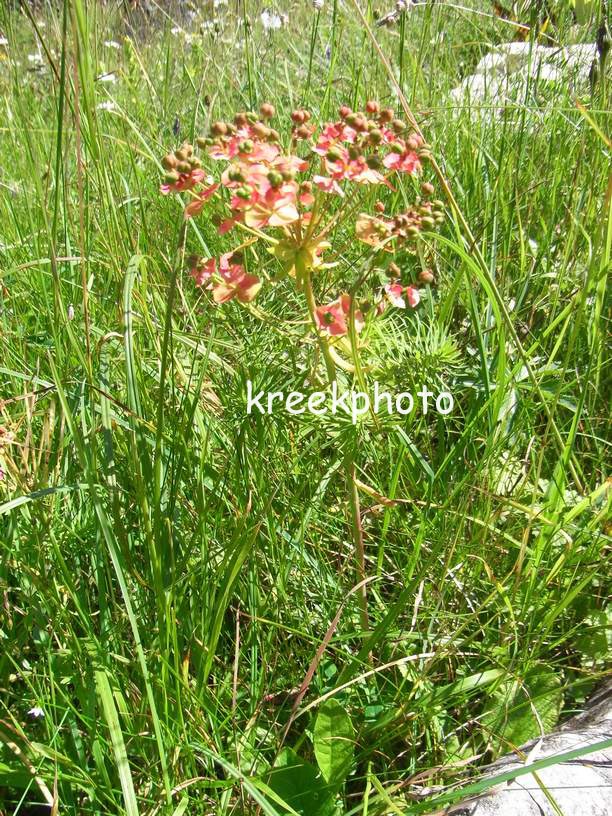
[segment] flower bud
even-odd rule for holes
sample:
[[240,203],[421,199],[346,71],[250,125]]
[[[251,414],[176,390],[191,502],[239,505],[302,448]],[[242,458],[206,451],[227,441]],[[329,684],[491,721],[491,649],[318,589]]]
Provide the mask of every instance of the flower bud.
[[417,138],[414,137],[416,136],[412,136],[407,140],[406,145],[409,150],[414,151],[418,150],[419,146],[419,142]]
[[193,153],[193,145],[187,142],[184,142],[181,149],[185,152],[187,157],[190,157]]
[[406,130],[406,125],[404,121],[400,119],[393,119],[391,123],[391,127],[395,133],[401,133]]
[[245,112],[240,112],[235,114],[234,119],[234,124],[239,128],[244,127],[247,123],[247,118]]
[[429,216],[425,216],[421,218],[421,223],[423,227],[432,229],[435,225],[435,222],[433,218]]
[[434,185],[429,182],[423,182],[421,185],[421,191],[424,196],[432,196],[435,191]]
[[196,141],[197,146],[201,149],[205,149],[215,142],[209,137],[198,137]]
[[303,109],[302,112],[304,116],[304,121],[307,122],[311,119],[311,114],[309,110]]
[[260,112],[263,119],[266,120],[273,118],[275,114],[275,109],[272,104],[268,103],[263,103],[260,108]]
[[291,114],[291,118],[294,123],[298,124],[302,124],[306,121],[304,111],[295,109]]
[[351,160],[355,160],[359,158],[362,154],[362,150],[356,144],[351,144],[348,148],[348,155]]
[[369,113],[375,114],[379,113],[380,109],[379,103],[375,100],[368,100],[366,104],[366,111]]
[[391,262],[387,269],[387,273],[388,277],[399,278],[401,274],[401,270],[399,266],[395,262]]
[[407,227],[406,232],[407,237],[412,238],[417,238],[419,236],[420,232],[419,228],[415,225],[414,225]]
[[272,142],[276,142],[280,141],[280,135],[278,131],[274,129],[270,129],[269,132],[268,137],[268,141]]
[[186,150],[182,147],[175,152],[176,159],[180,162],[184,162],[188,158],[188,154]]
[[228,130],[226,122],[220,121],[215,121],[211,126],[211,133],[216,136],[222,136],[227,135]]
[[350,112],[346,117],[346,120],[347,124],[351,127],[355,127],[356,123],[357,122],[359,118],[359,114],[354,112]]
[[396,143],[392,143],[390,146],[390,151],[394,153],[401,154],[404,152],[404,147],[401,145]]
[[162,158],[161,163],[164,169],[169,171],[174,169],[177,164],[177,160],[174,154],[168,154]]
[[362,132],[366,132],[368,129],[368,121],[364,115],[358,115],[355,122],[353,126],[357,131]]
[[312,191],[313,187],[312,182],[308,181],[305,181],[300,184],[299,190],[301,194],[307,194],[312,193]]
[[388,108],[381,110],[379,118],[382,123],[387,123],[391,122],[394,118],[394,112],[392,108]]
[[330,162],[336,162],[342,159],[342,154],[338,148],[333,147],[328,150],[326,157]]
[[179,174],[176,170],[172,170],[167,172],[164,176],[164,182],[170,185],[178,182],[179,178]]
[[384,213],[385,211],[385,204],[381,201],[380,200],[375,203],[374,208],[378,213]]
[[366,162],[367,166],[371,169],[379,169],[382,164],[381,157],[377,154],[371,154],[366,158]]
[[245,115],[247,120],[249,123],[253,124],[258,121],[259,118],[256,112],[252,111],[247,111]]
[[190,173],[191,169],[191,167],[188,161],[179,161],[178,165],[177,166],[177,170],[182,174]]
[[431,201],[431,204],[433,209],[443,211],[445,206],[443,201],[438,199]]
[[242,199],[246,200],[250,198],[251,192],[249,188],[245,186],[238,188],[235,192],[236,196]]
[[426,285],[430,285],[434,282],[435,278],[431,270],[429,269],[424,269],[419,273],[418,278],[419,282]]
[[239,168],[235,167],[228,170],[228,177],[230,181],[235,182],[241,183],[245,181],[245,178]]
[[246,139],[238,145],[238,149],[240,153],[249,153],[253,151],[254,146],[253,141],[249,139]]
[[382,140],[382,132],[378,129],[374,129],[369,132],[369,141],[373,144],[380,144]]
[[198,169],[202,167],[202,163],[199,158],[193,156],[188,159],[189,164],[192,169]]
[[311,129],[305,124],[299,126],[296,130],[296,136],[300,139],[306,139],[310,138],[311,134]]
[[346,105],[342,105],[339,110],[339,114],[342,119],[346,119],[351,115],[352,111],[350,107]]

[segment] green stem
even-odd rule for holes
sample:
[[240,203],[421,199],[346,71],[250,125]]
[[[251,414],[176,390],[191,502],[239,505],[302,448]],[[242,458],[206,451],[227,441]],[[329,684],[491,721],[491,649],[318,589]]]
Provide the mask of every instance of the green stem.
[[320,334],[317,325],[315,316],[316,310],[316,304],[312,287],[311,276],[311,271],[306,265],[303,258],[298,255],[296,259],[296,272],[299,280],[302,284],[306,299],[310,318],[313,325],[326,366],[327,373],[330,385],[336,380],[336,365],[331,355],[329,347],[326,341]]
[[357,582],[362,584],[359,589],[359,598],[361,625],[364,632],[369,632],[369,623],[367,605],[367,597],[365,580],[366,576],[365,563],[365,553],[359,494],[356,481],[356,474],[354,450],[350,450],[347,454],[345,460],[345,469],[348,483],[349,501],[351,516],[351,527],[356,560]]
[[[357,583],[363,582],[366,576],[365,569],[365,554],[359,495],[356,482],[355,451],[351,449],[346,455],[344,464],[347,481],[351,519],[351,530],[356,561]],[[331,353],[331,349],[319,332],[315,317],[316,304],[312,287],[311,270],[307,265],[303,256],[299,253],[296,259],[296,274],[303,288],[308,306],[309,315],[316,333],[325,362],[330,386],[336,379],[336,365]],[[364,632],[369,632],[366,587],[364,583],[359,590],[359,600],[361,624]]]

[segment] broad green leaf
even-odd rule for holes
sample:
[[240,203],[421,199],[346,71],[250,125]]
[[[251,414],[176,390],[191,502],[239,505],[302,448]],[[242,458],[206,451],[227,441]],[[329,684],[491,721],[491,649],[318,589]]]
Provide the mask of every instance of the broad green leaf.
[[331,784],[339,787],[344,781],[350,770],[354,753],[354,731],[351,720],[343,707],[338,701],[331,699],[321,705],[315,721],[313,738],[315,755],[320,769],[325,779]]
[[498,686],[492,695],[490,708],[481,721],[499,741],[499,747],[505,751],[510,745],[519,746],[541,734],[542,729],[547,733],[556,725],[563,702],[560,677],[549,666],[537,665],[528,671],[522,681],[509,679]]
[[335,812],[335,805],[333,788],[327,785],[319,772],[314,766],[302,759],[291,748],[286,748],[280,753],[275,766],[272,770],[267,784],[287,806],[302,816],[332,816]]

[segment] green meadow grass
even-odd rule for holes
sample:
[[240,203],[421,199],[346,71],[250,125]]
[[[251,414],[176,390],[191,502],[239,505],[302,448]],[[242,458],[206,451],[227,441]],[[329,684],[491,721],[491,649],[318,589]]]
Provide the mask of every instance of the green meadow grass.
[[[245,380],[282,392],[312,388],[314,349],[297,327],[288,348],[281,321],[302,319],[303,307],[286,284],[264,288],[257,302],[266,320],[233,303],[213,309],[180,265],[181,204],[158,194],[161,155],[220,119],[269,99],[285,124],[293,107],[306,104],[317,122],[334,117],[340,103],[360,106],[371,96],[398,107],[394,86],[351,1],[329,2],[318,16],[307,3],[281,4],[289,23],[280,31],[264,32],[254,0],[226,8],[227,26],[186,39],[197,26],[162,7],[149,27],[135,14],[130,35],[116,10],[83,0],[67,0],[30,13],[2,8],[0,26],[10,45],[0,48],[0,340],[0,590],[0,813],[29,814],[37,801],[58,814],[400,814],[433,813],[477,777],[480,764],[540,734],[580,706],[609,666],[609,372],[606,280],[612,249],[609,112],[605,80],[581,91],[582,111],[568,88],[547,94],[536,85],[501,116],[453,108],[448,93],[493,45],[513,39],[515,27],[489,13],[488,4],[420,5],[392,28],[374,31],[450,185],[463,218],[450,209],[440,236],[425,239],[422,250],[437,279],[416,312],[390,314],[368,350],[386,387],[411,390],[423,382],[455,394],[453,414],[365,419],[245,415]],[[343,460],[354,451],[361,496],[369,627],[361,619]],[[212,256],[229,246],[204,214],[187,229],[186,250]],[[338,280],[350,285],[361,255],[349,231],[336,237],[342,246]],[[568,11],[557,22],[557,39],[593,41],[595,25],[576,28]],[[413,187],[384,194],[391,210]]]

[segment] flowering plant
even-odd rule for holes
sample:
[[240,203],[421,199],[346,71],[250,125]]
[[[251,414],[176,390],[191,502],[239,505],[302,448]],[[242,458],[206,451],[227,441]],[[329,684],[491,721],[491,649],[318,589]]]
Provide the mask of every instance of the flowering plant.
[[[215,177],[207,172],[193,145],[187,143],[162,159],[165,172],[161,194],[185,193],[188,198],[184,211],[186,219],[198,216],[207,206],[216,207],[213,216],[220,234],[241,232],[242,242],[219,258],[190,257],[189,269],[196,284],[210,291],[215,304],[222,304],[234,299],[246,305],[256,297],[265,281],[262,270],[248,270],[246,259],[249,248],[258,240],[263,240],[282,265],[284,274],[294,279],[297,289],[305,294],[310,321],[329,363],[330,351],[339,337],[353,340],[370,319],[375,319],[389,305],[399,308],[417,307],[420,297],[416,281],[403,281],[400,267],[389,258],[404,250],[413,251],[422,231],[431,229],[443,220],[442,202],[431,200],[434,186],[425,181],[415,204],[395,216],[386,216],[384,203],[376,201],[371,214],[357,209],[372,187],[394,188],[398,176],[418,176],[429,151],[421,138],[389,109],[369,100],[363,113],[342,105],[337,121],[314,127],[309,110],[297,109],[291,115],[291,128],[285,139],[270,123],[276,114],[272,105],[264,103],[258,113],[238,112],[232,122],[215,121],[208,136],[198,139],[196,145],[213,162],[223,162],[223,169]],[[373,256],[386,266],[388,282],[373,291],[370,299],[357,304],[354,293],[340,292],[330,301],[320,305],[315,298],[312,278],[316,273],[337,265],[327,257],[335,228],[348,219],[353,219],[356,239],[370,246]],[[431,271],[423,270],[417,283],[426,284],[432,281]]]
[[[319,343],[330,384],[336,380],[337,367],[356,370],[337,350],[348,352],[356,363],[361,332],[388,307],[416,308],[420,299],[419,286],[433,283],[432,271],[422,268],[415,281],[399,266],[407,252],[423,257],[418,242],[423,231],[431,230],[443,220],[443,203],[432,199],[434,188],[430,182],[423,182],[413,204],[397,214],[387,216],[385,205],[372,194],[372,187],[395,189],[401,176],[417,177],[430,152],[422,137],[376,101],[368,101],[363,112],[341,106],[338,119],[317,129],[308,110],[298,109],[291,114],[291,128],[284,138],[271,124],[276,112],[268,102],[258,112],[238,112],[232,122],[218,121],[211,125],[210,134],[195,143],[209,161],[222,162],[222,170],[214,176],[208,173],[194,146],[187,143],[161,160],[165,171],[161,194],[184,193],[187,198],[184,210],[185,219],[195,218],[206,208],[213,208],[212,217],[221,235],[240,235],[233,247],[217,258],[190,257],[189,268],[196,285],[210,292],[215,305],[234,300],[249,306],[264,285],[279,279],[248,263],[253,258],[258,261],[254,245],[262,240],[282,266],[282,276],[293,280],[297,290],[304,295],[310,328]],[[338,226],[348,222],[356,238],[368,248],[369,265],[349,291],[337,291],[320,303],[315,294],[320,273],[338,266],[331,253]],[[354,449],[349,451],[346,460],[352,530],[361,588],[360,601],[363,628],[368,626],[363,538],[358,490],[364,486],[356,477]],[[370,288],[364,299],[359,292],[366,283]]]

